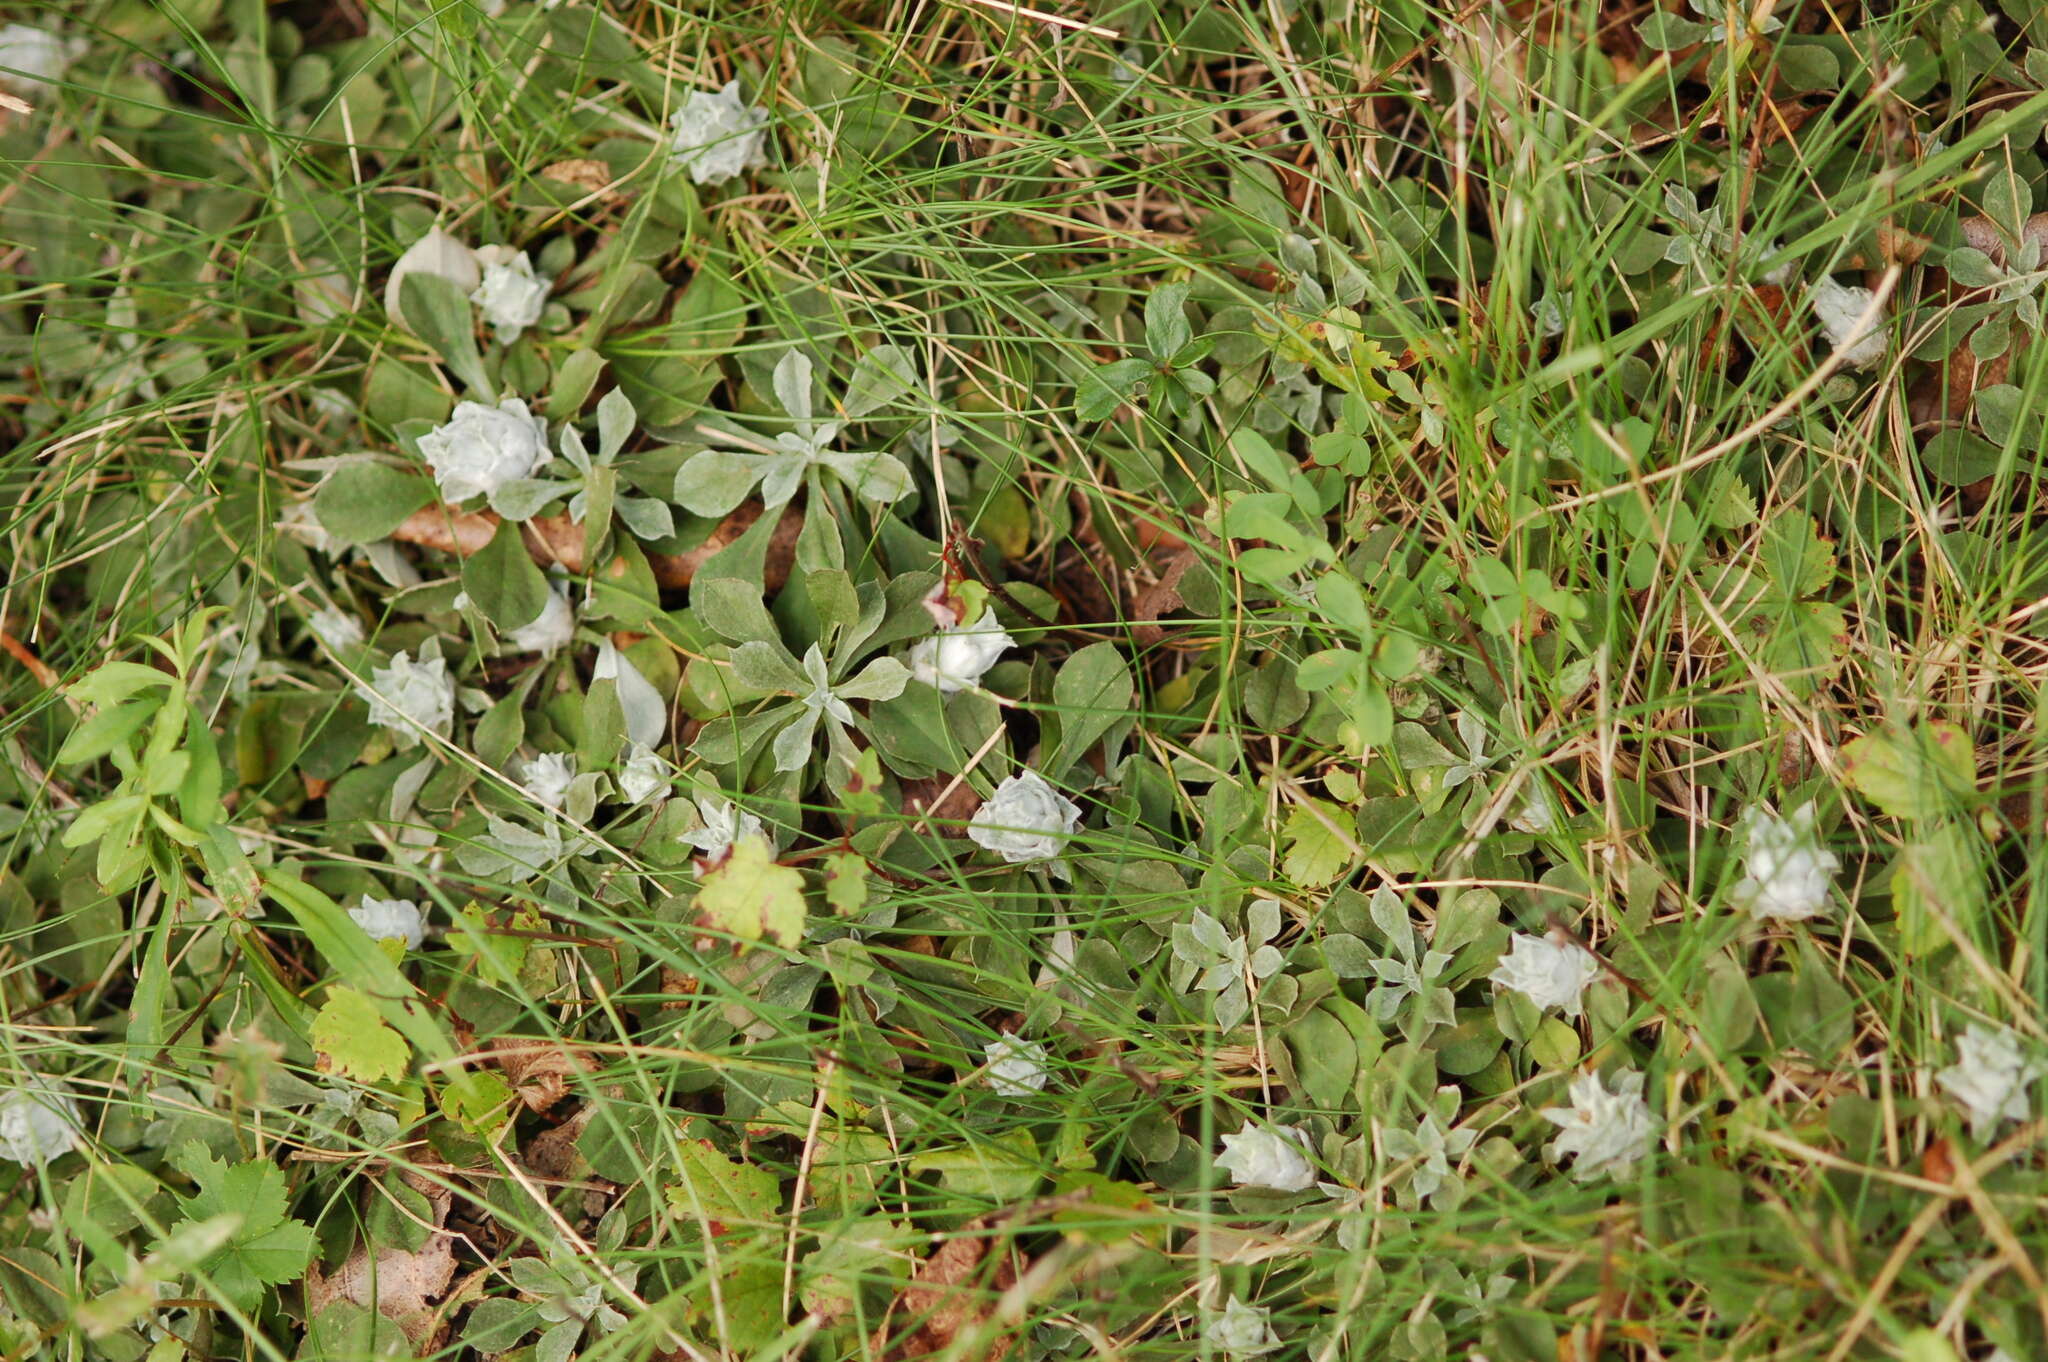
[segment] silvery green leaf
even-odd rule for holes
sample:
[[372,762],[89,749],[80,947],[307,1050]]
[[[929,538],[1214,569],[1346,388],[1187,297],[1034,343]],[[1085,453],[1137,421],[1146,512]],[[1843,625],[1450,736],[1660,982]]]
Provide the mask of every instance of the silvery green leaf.
[[909,493],[914,485],[909,469],[893,455],[881,452],[868,453],[823,453],[818,459],[857,495],[867,500],[882,503],[892,502]]
[[847,386],[843,407],[846,417],[857,420],[884,406],[897,401],[914,390],[918,384],[916,370],[908,354],[894,344],[883,344],[865,353],[857,360]]
[[858,675],[840,684],[835,692],[842,698],[865,700],[890,700],[901,694],[910,678],[910,672],[903,664],[891,657],[879,657],[870,662]]
[[659,744],[667,726],[667,707],[660,695],[632,663],[607,639],[600,643],[598,656],[592,672],[593,681],[610,679],[614,681],[628,736],[634,741],[651,747]]
[[622,390],[615,388],[600,400],[597,409],[599,436],[599,461],[608,463],[616,457],[632,433],[636,422],[636,413],[632,403]]
[[1190,923],[1190,932],[1196,942],[1216,956],[1228,954],[1231,943],[1230,936],[1219,920],[1203,911],[1195,910]]
[[1241,979],[1234,979],[1229,986],[1218,992],[1214,1000],[1214,1017],[1219,1029],[1227,1032],[1242,1022],[1249,1015],[1249,1003],[1245,985]]
[[796,719],[778,733],[771,745],[776,771],[799,771],[809,759],[820,711],[804,707]]
[[773,388],[778,400],[788,415],[800,422],[809,422],[813,416],[811,393],[813,366],[810,359],[799,350],[791,349],[779,360],[773,373]]
[[672,536],[675,530],[672,512],[666,503],[653,498],[625,496],[618,499],[615,504],[617,514],[631,532],[641,539],[654,540]]
[[674,491],[674,500],[695,516],[722,517],[743,502],[765,473],[770,460],[766,456],[722,449],[703,449],[692,456],[678,470]]
[[1374,892],[1369,902],[1370,917],[1397,947],[1406,946],[1410,927],[1407,912],[1398,895],[1388,887],[1383,885]]
[[1275,947],[1268,945],[1261,947],[1251,955],[1249,963],[1250,970],[1254,977],[1262,980],[1270,977],[1277,973],[1284,967],[1285,959],[1282,953]]
[[581,473],[586,474],[590,471],[591,462],[581,435],[574,426],[566,422],[562,425],[558,438],[558,446],[565,459]]
[[1313,273],[1318,262],[1314,243],[1308,238],[1298,233],[1288,233],[1281,236],[1279,243],[1282,264],[1290,272],[1300,274]]
[[540,513],[548,505],[570,491],[570,485],[546,479],[510,479],[492,491],[488,499],[490,507],[505,520],[522,522]]
[[417,272],[404,279],[399,292],[404,319],[410,328],[438,354],[456,377],[481,397],[491,394],[491,384],[476,345],[471,306],[466,292],[444,275]]
[[2004,274],[1984,251],[1969,247],[1961,247],[1949,252],[1944,264],[1954,282],[1968,288],[1990,287],[2002,281]]
[[760,493],[765,508],[772,510],[787,503],[801,486],[809,461],[808,456],[786,452],[779,452],[774,454],[759,456],[763,464]]
[[1247,913],[1247,938],[1252,941],[1262,943],[1272,940],[1279,932],[1282,920],[1281,904],[1271,899],[1258,899],[1253,902]]
[[804,693],[810,688],[810,683],[799,669],[792,665],[786,652],[778,645],[771,642],[756,641],[744,643],[731,654],[730,663],[734,679],[754,690],[775,693]]

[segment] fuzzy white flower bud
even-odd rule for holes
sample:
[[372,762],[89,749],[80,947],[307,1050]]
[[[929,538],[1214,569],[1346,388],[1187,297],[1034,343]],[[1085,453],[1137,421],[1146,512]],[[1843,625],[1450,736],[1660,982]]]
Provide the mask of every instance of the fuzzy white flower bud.
[[1843,285],[1824,275],[1813,283],[1809,292],[1809,301],[1831,346],[1843,352],[1843,366],[1854,369],[1866,368],[1882,360],[1888,351],[1890,337],[1883,328],[1883,315],[1880,310],[1865,329],[1856,324],[1875,298],[1873,291],[1865,288]]
[[415,663],[404,650],[394,656],[389,666],[373,670],[369,684],[357,684],[356,693],[370,705],[370,723],[394,730],[400,748],[408,748],[418,743],[420,728],[445,738],[453,728],[455,684],[439,657]]
[[1632,1070],[1616,1074],[1613,1091],[1606,1088],[1597,1072],[1578,1075],[1568,1086],[1571,1107],[1545,1109],[1540,1114],[1561,1129],[1550,1149],[1553,1158],[1575,1157],[1573,1179],[1584,1182],[1603,1174],[1622,1175],[1653,1146],[1658,1122],[1640,1095],[1644,1075]]
[[521,771],[522,788],[540,805],[549,809],[558,809],[566,798],[570,787],[576,776],[576,764],[573,757],[554,753],[543,753],[525,762]]
[[988,1085],[999,1097],[1020,1098],[1044,1090],[1049,1078],[1048,1051],[1041,1045],[1004,1031],[999,1037],[984,1046],[985,1076]]
[[531,622],[510,631],[506,637],[516,650],[551,655],[567,645],[574,637],[575,615],[569,602],[560,592],[550,589],[541,613]]
[[1557,1008],[1566,1016],[1576,1017],[1582,1014],[1582,996],[1586,988],[1600,976],[1600,964],[1591,954],[1574,944],[1554,942],[1546,938],[1517,932],[1512,936],[1510,953],[1502,957],[1488,979],[1524,995],[1539,1009]]
[[1234,1358],[1258,1356],[1278,1349],[1282,1343],[1270,1325],[1270,1311],[1265,1308],[1247,1304],[1233,1293],[1223,1310],[1210,1317],[1203,1331],[1204,1340],[1214,1352]]
[[698,850],[698,861],[714,867],[725,859],[737,839],[761,834],[764,826],[758,817],[740,809],[730,800],[698,796],[694,802],[702,824],[699,828],[680,837],[682,841]]
[[21,23],[10,23],[0,27],[0,69],[0,86],[24,93],[39,93],[41,88],[59,80],[75,52],[74,46],[52,31]]
[[339,651],[361,645],[365,639],[365,632],[361,623],[356,617],[332,607],[325,607],[314,613],[308,620],[308,625],[317,638],[330,650]]
[[506,482],[527,477],[550,460],[545,423],[530,413],[523,399],[511,398],[493,407],[471,401],[458,403],[449,422],[418,438],[418,448],[433,470],[444,499],[453,503],[491,494]]
[[673,128],[672,149],[675,161],[689,172],[695,184],[719,185],[747,170],[766,164],[765,154],[767,110],[759,106],[749,108],[739,93],[737,81],[730,81],[714,94],[694,90],[670,119]]
[[485,320],[495,328],[500,344],[511,345],[525,329],[539,322],[550,292],[550,281],[537,278],[527,252],[500,245],[486,245],[474,253],[482,271],[480,284],[468,297],[480,307]]
[[671,784],[672,772],[668,763],[649,746],[634,743],[617,775],[616,782],[620,794],[628,803],[637,804],[667,790]]
[[1015,646],[1014,640],[998,624],[992,611],[985,611],[971,626],[941,629],[935,636],[917,641],[909,651],[908,660],[913,679],[935,686],[941,693],[953,693],[974,687],[1005,651]]
[[1782,819],[1758,809],[1747,810],[1741,823],[1748,842],[1744,863],[1745,875],[1734,887],[1733,900],[1759,919],[1796,921],[1812,918],[1826,908],[1831,880],[1839,864],[1837,858],[1818,847],[1814,808],[1809,802]]
[[1081,809],[1054,789],[1035,771],[1026,770],[1003,781],[971,818],[968,835],[975,844],[996,853],[1009,863],[1025,863],[1057,858],[1080,823]]
[[1957,1040],[1958,1063],[1935,1074],[1937,1083],[1962,1105],[1970,1117],[1973,1137],[1982,1141],[2004,1120],[2025,1120],[2031,1109],[2027,1087],[2048,1068],[2039,1058],[2025,1055],[2011,1030],[1971,1023]]
[[400,940],[409,951],[418,949],[424,938],[424,919],[421,909],[415,901],[400,899],[386,900],[365,896],[359,905],[347,910],[349,916],[374,940]]
[[1261,1128],[1246,1120],[1238,1134],[1221,1136],[1224,1152],[1215,1159],[1216,1165],[1229,1173],[1235,1185],[1289,1192],[1305,1191],[1316,1183],[1315,1169],[1307,1157],[1308,1135],[1297,1127]]

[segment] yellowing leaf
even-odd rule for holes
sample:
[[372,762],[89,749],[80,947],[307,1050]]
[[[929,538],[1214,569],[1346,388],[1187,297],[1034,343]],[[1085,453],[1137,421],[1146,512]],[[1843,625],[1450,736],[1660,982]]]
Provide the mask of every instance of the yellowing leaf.
[[865,859],[853,852],[834,852],[824,858],[824,885],[827,902],[837,915],[851,915],[860,911],[867,904],[869,867]]
[[1846,744],[1842,754],[1847,782],[1886,813],[1906,819],[1928,818],[1950,813],[1969,802],[1975,791],[1976,758],[1968,735],[1955,724],[1937,720],[1906,730],[1880,729]]
[[770,939],[791,948],[801,942],[805,918],[802,877],[796,870],[776,864],[767,838],[757,835],[738,839],[724,864],[704,875],[695,904],[702,924],[745,940]]
[[665,1199],[680,1218],[716,1238],[736,1228],[757,1231],[775,1221],[780,1200],[780,1184],[773,1172],[730,1159],[707,1140],[686,1139],[679,1142],[677,1163],[683,1174],[683,1182],[665,1188]]
[[312,1022],[310,1039],[315,1049],[325,1056],[332,1071],[366,1082],[399,1077],[407,1070],[411,1051],[405,1040],[383,1020],[373,1000],[347,987],[334,986]]
[[1305,888],[1322,888],[1334,882],[1351,865],[1352,855],[1350,844],[1342,834],[1351,824],[1351,816],[1337,806],[1321,800],[1309,800],[1289,809],[1284,830],[1288,845],[1283,862],[1283,872],[1294,883]]

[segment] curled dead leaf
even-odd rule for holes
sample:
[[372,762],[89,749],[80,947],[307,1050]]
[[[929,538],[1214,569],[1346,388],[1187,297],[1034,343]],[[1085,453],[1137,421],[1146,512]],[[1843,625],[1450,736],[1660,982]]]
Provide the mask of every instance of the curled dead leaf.
[[1184,548],[1170,557],[1156,579],[1138,594],[1132,605],[1133,640],[1144,649],[1156,647],[1167,640],[1168,632],[1158,622],[1185,605],[1178,586],[1196,559],[1194,549]]
[[507,1037],[492,1042],[488,1052],[500,1069],[506,1081],[518,1094],[529,1110],[540,1113],[549,1111],[570,1093],[570,1078],[576,1074],[594,1072],[596,1066],[586,1058],[562,1046],[547,1041]]
[[595,196],[608,205],[622,202],[626,197],[615,189],[616,180],[603,162],[587,158],[572,158],[550,163],[538,172],[544,178],[567,184]]

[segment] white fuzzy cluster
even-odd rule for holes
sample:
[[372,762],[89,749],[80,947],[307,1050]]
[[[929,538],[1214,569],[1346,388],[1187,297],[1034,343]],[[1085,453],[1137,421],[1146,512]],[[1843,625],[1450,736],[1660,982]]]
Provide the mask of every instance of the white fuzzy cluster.
[[731,81],[714,93],[693,91],[670,119],[673,131],[671,144],[673,157],[698,185],[719,185],[748,170],[765,164],[767,110],[759,106],[749,107],[740,94],[737,81]]
[[979,619],[965,627],[942,628],[935,636],[917,641],[909,651],[908,661],[913,679],[929,684],[946,694],[973,688],[1004,652],[1016,645],[1013,639],[998,624],[992,611],[985,610]]
[[1876,313],[1867,327],[1859,328],[1857,323],[1875,299],[1873,290],[1840,284],[1824,274],[1810,286],[1809,301],[1831,346],[1842,353],[1844,367],[1856,369],[1867,368],[1884,359],[1889,347],[1889,336],[1883,328],[1883,312]]
[[658,753],[645,744],[633,743],[615,779],[620,794],[628,803],[639,804],[668,789],[672,779],[672,768]]
[[702,824],[699,829],[681,835],[681,840],[699,851],[698,860],[714,867],[728,856],[736,840],[763,833],[763,824],[758,817],[737,807],[732,800],[699,796],[693,800]]
[[551,810],[561,808],[576,777],[575,757],[553,753],[542,753],[525,762],[521,771],[522,786],[526,793],[543,807]]
[[507,482],[527,477],[550,460],[545,423],[530,413],[524,400],[512,397],[494,407],[471,401],[458,402],[449,422],[418,438],[419,451],[433,470],[443,498],[453,503],[491,494]]
[[527,252],[500,245],[488,245],[474,252],[481,271],[481,281],[468,297],[479,306],[486,321],[494,327],[500,343],[511,345],[525,329],[539,322],[549,296],[550,282],[537,277]]
[[1488,979],[1527,997],[1539,1009],[1556,1008],[1568,1017],[1582,1016],[1584,990],[1600,976],[1600,964],[1591,954],[1574,944],[1554,942],[1546,938],[1517,932],[1512,936],[1510,953],[1502,957]]
[[1236,1358],[1258,1356],[1275,1350],[1281,1346],[1281,1341],[1270,1326],[1270,1310],[1245,1303],[1233,1293],[1222,1311],[1211,1316],[1203,1330],[1203,1339],[1213,1351],[1226,1357]]
[[348,914],[373,940],[401,940],[409,951],[418,949],[424,938],[424,916],[416,901],[400,899],[379,899],[365,896],[359,905],[347,910]]
[[1049,1079],[1049,1054],[1043,1045],[1021,1038],[1009,1032],[1005,1032],[984,1046],[985,1075],[988,1086],[1000,1096],[1008,1098],[1026,1097],[1045,1088]]
[[1734,887],[1734,901],[1759,919],[1795,921],[1813,918],[1827,906],[1829,889],[1839,864],[1837,858],[1820,848],[1816,835],[1814,806],[1809,802],[1782,819],[1758,808],[1746,811],[1741,826],[1747,842],[1744,865],[1745,875]]
[[1958,1062],[1936,1073],[1936,1081],[1969,1114],[1974,1138],[1982,1141],[2005,1120],[2024,1120],[2031,1110],[2027,1087],[2047,1069],[2039,1057],[2026,1055],[2011,1030],[1971,1023],[1957,1040]]
[[369,683],[356,685],[356,693],[370,705],[370,723],[395,731],[401,748],[416,745],[421,729],[445,738],[452,730],[455,700],[455,684],[440,657],[415,662],[403,650],[394,656],[388,666],[373,670]]
[[1575,1157],[1573,1178],[1586,1182],[1600,1175],[1623,1175],[1653,1147],[1658,1122],[1641,1096],[1644,1075],[1633,1070],[1617,1073],[1611,1091],[1596,1072],[1579,1075],[1568,1086],[1571,1107],[1543,1109],[1541,1116],[1561,1128],[1550,1149],[1553,1158]]
[[1307,1157],[1308,1135],[1297,1127],[1261,1128],[1246,1120],[1238,1134],[1221,1136],[1224,1152],[1215,1159],[1216,1165],[1230,1174],[1235,1185],[1297,1193],[1313,1187],[1316,1180],[1315,1169]]
[[1057,858],[1079,825],[1082,811],[1035,772],[1027,770],[1004,780],[971,818],[968,835],[976,845],[997,853],[1009,863],[1027,863]]

